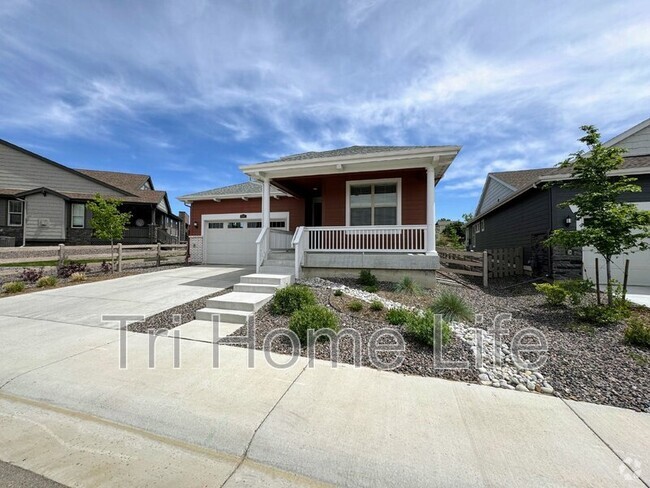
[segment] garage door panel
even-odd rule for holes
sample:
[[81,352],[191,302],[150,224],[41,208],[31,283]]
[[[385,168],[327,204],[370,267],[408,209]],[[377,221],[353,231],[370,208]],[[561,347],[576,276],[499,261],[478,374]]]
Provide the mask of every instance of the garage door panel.
[[259,229],[235,228],[225,228],[221,229],[206,229],[206,262],[210,264],[226,264],[249,265],[255,264],[256,260],[256,246],[255,242],[261,230]]
[[[629,259],[630,263],[629,267],[628,286],[650,286],[650,250],[648,251],[640,251],[624,255],[615,256],[612,261],[612,279],[622,283],[624,279],[625,260]],[[599,278],[601,283],[606,283],[606,267],[604,258],[599,254],[590,248],[583,248],[583,260],[585,271],[585,278],[595,282],[595,258],[599,258]]]

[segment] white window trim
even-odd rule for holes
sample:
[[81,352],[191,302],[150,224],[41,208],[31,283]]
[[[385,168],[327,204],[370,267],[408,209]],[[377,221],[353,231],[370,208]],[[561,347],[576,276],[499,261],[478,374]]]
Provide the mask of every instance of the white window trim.
[[[402,178],[390,178],[388,179],[356,180],[346,180],[346,227],[350,227],[350,219],[351,209],[350,205],[351,187],[359,185],[391,184],[394,183],[397,187],[397,194],[396,225],[401,225],[402,219],[402,213],[401,209],[402,203],[402,193],[401,188]],[[362,227],[375,227],[372,225]]]
[[[24,202],[20,200],[8,200],[7,207],[7,225],[11,227],[22,227],[24,222]],[[20,203],[21,207],[20,213],[20,224],[11,224],[11,214],[18,214],[18,212],[11,212],[11,203],[16,202]]]
[[[84,204],[80,203],[72,203],[71,205],[71,209],[70,222],[71,228],[80,229],[86,228],[85,227],[86,209]],[[74,222],[74,210],[75,206],[82,206],[83,210],[83,224],[80,226],[75,225]]]

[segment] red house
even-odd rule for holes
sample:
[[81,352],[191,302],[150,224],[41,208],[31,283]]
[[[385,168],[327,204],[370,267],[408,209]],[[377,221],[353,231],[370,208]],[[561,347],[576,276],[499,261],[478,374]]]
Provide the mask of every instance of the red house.
[[347,148],[287,156],[274,161],[242,166],[241,170],[252,179],[248,182],[183,196],[180,200],[191,205],[189,236],[192,261],[210,264],[254,264],[260,272],[289,272],[297,277],[347,275],[364,268],[372,269],[380,279],[394,279],[409,275],[422,282],[431,282],[439,263],[435,245],[435,187],[460,150],[458,146],[353,146]]

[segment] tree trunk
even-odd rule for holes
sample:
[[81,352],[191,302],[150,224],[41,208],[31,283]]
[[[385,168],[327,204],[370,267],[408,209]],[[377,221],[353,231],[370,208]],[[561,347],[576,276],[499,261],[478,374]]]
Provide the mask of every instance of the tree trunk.
[[611,256],[606,256],[606,264],[607,286],[608,306],[613,307],[613,293],[611,275]]
[[111,241],[111,273],[114,273],[114,242],[112,238]]

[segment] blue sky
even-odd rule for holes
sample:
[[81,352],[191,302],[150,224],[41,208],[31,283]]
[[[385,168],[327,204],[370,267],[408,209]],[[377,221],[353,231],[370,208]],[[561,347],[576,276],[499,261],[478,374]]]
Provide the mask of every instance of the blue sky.
[[51,1],[3,0],[0,4],[0,137],[70,166],[152,174],[157,187],[168,191],[176,211],[184,208],[175,196],[243,181],[237,166],[299,152],[365,144],[458,144],[464,147],[438,189],[438,216],[455,218],[474,209],[487,172],[550,166],[577,148],[580,124],[596,124],[608,138],[650,116],[650,17],[646,0],[619,2],[590,0],[564,2],[391,0],[197,1]]

